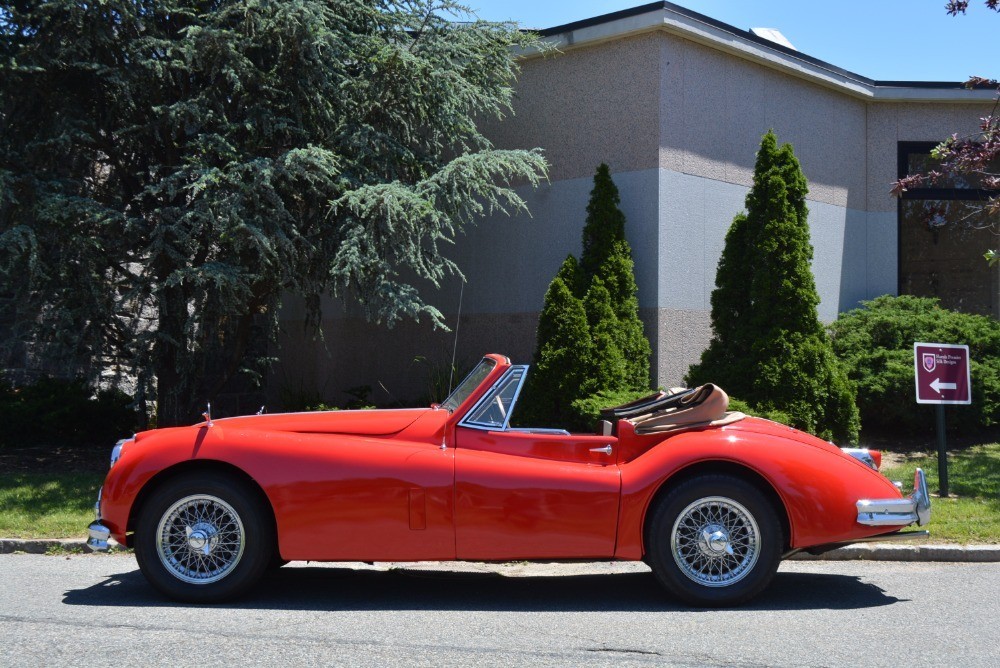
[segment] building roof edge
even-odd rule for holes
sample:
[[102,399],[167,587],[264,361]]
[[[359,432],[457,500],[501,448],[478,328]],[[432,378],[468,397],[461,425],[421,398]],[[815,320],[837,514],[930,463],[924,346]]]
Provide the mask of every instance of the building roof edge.
[[[775,43],[754,34],[670,2],[660,1],[536,31],[549,44],[563,50],[609,41],[644,32],[664,30],[717,49],[858,97],[874,101],[922,101],[972,103],[984,102],[995,98],[996,90],[988,86],[969,89],[961,82],[917,81],[883,81],[871,79],[795,50]],[[530,57],[531,53],[521,53]]]

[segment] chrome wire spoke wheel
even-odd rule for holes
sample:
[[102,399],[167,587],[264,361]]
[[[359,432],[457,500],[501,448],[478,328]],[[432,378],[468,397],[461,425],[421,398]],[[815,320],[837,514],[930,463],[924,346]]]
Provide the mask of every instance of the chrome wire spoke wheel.
[[761,551],[761,534],[753,515],[741,504],[727,497],[713,496],[696,500],[681,511],[674,522],[670,536],[671,553],[676,564],[686,577],[700,585],[708,587],[727,587],[740,581],[752,571]]
[[200,494],[182,498],[168,508],[159,521],[156,533],[156,551],[162,564],[170,574],[182,581],[193,584],[207,584],[219,581],[229,575],[239,563],[243,555],[246,542],[246,533],[242,520],[231,504],[216,496]]

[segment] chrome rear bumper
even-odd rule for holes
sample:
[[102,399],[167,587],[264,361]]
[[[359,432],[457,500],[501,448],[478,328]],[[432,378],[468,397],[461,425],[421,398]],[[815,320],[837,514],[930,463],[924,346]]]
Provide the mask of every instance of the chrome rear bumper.
[[860,524],[872,526],[904,526],[916,523],[921,527],[930,521],[930,497],[927,486],[926,477],[922,469],[917,468],[914,477],[914,492],[906,498],[863,500],[857,501],[857,520]]

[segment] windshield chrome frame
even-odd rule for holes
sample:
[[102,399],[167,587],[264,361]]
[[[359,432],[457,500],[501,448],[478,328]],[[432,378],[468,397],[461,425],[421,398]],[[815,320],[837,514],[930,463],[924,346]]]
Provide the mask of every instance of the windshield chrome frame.
[[[497,362],[489,357],[484,357],[466,375],[455,387],[443,401],[436,405],[452,413],[460,407],[475,391],[479,386],[496,368]],[[460,401],[450,408],[447,403],[455,396],[465,383],[479,368],[486,364],[492,364],[483,379]]]
[[[507,431],[511,417],[515,409],[528,374],[529,365],[512,365],[507,370],[473,406],[459,422],[457,426],[487,431]],[[522,372],[509,407],[506,412],[504,421],[501,426],[478,423],[469,421],[469,416],[473,415],[486,404],[495,400],[497,395],[505,385],[511,375],[519,370]]]

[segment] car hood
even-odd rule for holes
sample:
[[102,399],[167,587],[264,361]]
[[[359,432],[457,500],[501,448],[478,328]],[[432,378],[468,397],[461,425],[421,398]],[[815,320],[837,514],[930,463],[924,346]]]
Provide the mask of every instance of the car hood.
[[385,436],[398,433],[432,409],[426,408],[412,409],[354,410],[342,410],[270,414],[218,419],[213,422],[228,429],[244,429],[264,431],[281,431],[285,432]]

